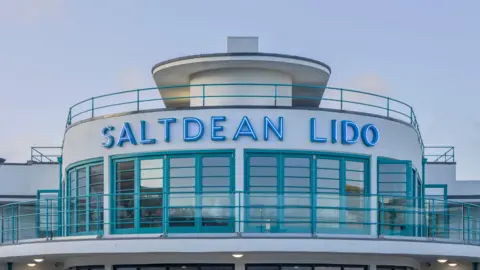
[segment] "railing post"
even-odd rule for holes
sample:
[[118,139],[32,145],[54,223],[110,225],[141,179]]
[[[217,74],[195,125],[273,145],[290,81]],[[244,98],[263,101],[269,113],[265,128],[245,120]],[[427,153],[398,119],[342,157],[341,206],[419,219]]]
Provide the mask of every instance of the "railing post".
[[91,100],[91,118],[95,117],[94,116],[94,97],[92,97]]
[[204,108],[205,105],[205,85],[202,85],[202,104]]
[[140,100],[140,89],[137,89],[137,111],[139,111],[139,106],[140,102],[139,104]]
[[49,221],[50,223],[49,216],[49,202],[47,198],[46,200],[46,217],[45,222],[46,226],[45,231],[46,231],[45,235],[47,240],[49,240]]
[[341,102],[340,110],[343,110],[343,90],[344,89],[340,88],[340,104]]
[[277,106],[277,85],[275,85],[274,88],[274,106]]
[[[96,226],[97,224],[97,235],[100,235],[100,219],[101,215],[100,210],[100,206],[99,202],[100,196],[99,194],[95,195],[97,196],[96,201],[96,210],[97,222]],[[103,215],[103,212],[102,213]]]
[[467,243],[470,243],[470,205],[467,205]]
[[413,110],[414,109],[410,108],[410,116],[411,124],[413,124]]
[[387,117],[391,116],[389,115],[390,105],[390,99],[391,98],[387,97]]
[[12,225],[11,231],[12,243],[16,242],[15,241],[15,212],[14,205],[12,205],[11,208],[12,208],[11,217],[11,227]]
[[67,123],[69,127],[71,124],[71,119],[72,121],[71,116],[71,109],[70,107],[69,112],[67,119]]

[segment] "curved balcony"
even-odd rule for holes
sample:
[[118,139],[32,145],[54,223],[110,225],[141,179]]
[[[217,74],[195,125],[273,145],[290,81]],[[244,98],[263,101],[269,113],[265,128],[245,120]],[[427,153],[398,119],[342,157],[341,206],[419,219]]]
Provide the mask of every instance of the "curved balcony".
[[[322,109],[371,114],[401,121],[412,125],[417,132],[421,145],[423,144],[417,118],[411,106],[399,100],[371,93],[348,89],[320,86],[285,84],[232,83],[231,83],[226,84],[202,84],[180,85],[131,90],[93,97],[82,101],[72,106],[69,110],[66,127],[90,119],[113,116],[117,114],[154,110],[165,108],[164,101],[180,100],[182,101],[189,100],[190,108],[219,107],[249,107],[253,106],[274,107],[318,108]],[[302,95],[293,95],[292,89],[297,89],[294,93],[302,93]],[[185,89],[189,89],[190,94],[185,96]],[[319,107],[311,105],[320,103]],[[186,107],[178,107],[179,110]]]
[[[135,237],[141,234],[167,237],[206,237],[219,238],[230,237],[247,238],[251,237],[260,238],[290,237],[295,238],[374,238],[422,241],[433,241],[476,245],[480,245],[480,206],[471,204],[427,198],[394,196],[390,195],[358,195],[353,191],[347,194],[290,192],[281,194],[264,192],[250,193],[241,192],[227,193],[216,192],[199,194],[185,192],[136,194],[123,193],[107,195],[100,194],[87,197],[53,198],[5,205],[0,207],[1,219],[1,240],[3,244],[24,242],[68,239],[75,240],[77,236],[90,235],[107,238],[122,234],[129,234]],[[134,196],[140,203],[140,207],[109,206],[115,197],[118,201],[123,196]]]

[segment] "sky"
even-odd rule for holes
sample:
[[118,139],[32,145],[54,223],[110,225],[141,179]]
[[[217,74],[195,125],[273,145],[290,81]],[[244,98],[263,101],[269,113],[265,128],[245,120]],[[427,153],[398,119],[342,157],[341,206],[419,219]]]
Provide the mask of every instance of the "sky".
[[61,146],[69,106],[90,97],[131,89],[152,87],[151,67],[158,62],[174,57],[203,53],[226,52],[226,36],[258,36],[260,40],[260,51],[298,55],[320,60],[333,68],[329,85],[374,92],[404,101],[413,107],[418,118],[425,145],[454,145],[457,164],[457,178],[461,180],[480,180],[480,168],[478,160],[480,145],[476,143],[480,128],[480,83],[479,79],[480,47],[480,0],[453,1],[449,0],[401,0],[396,1],[374,0],[327,1],[319,0],[245,0],[239,1],[217,0],[192,1],[184,0],[101,0],[68,1],[64,0],[0,0],[0,156],[11,162],[23,162],[30,159],[30,146]]

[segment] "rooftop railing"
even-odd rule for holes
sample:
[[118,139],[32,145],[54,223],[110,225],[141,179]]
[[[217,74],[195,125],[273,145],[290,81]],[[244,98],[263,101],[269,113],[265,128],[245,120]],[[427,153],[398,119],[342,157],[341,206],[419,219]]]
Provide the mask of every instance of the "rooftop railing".
[[[227,99],[244,100],[239,104],[249,104],[251,100],[269,99],[271,106],[282,107],[292,107],[285,105],[287,100],[315,100],[320,102],[320,108],[332,109],[356,112],[363,112],[399,120],[411,124],[417,132],[421,145],[423,145],[417,118],[411,106],[399,100],[375,94],[349,89],[320,86],[302,85],[276,84],[233,83],[231,84],[207,84],[183,85],[138,89],[103,95],[86,99],[72,106],[68,112],[66,127],[81,121],[103,116],[113,115],[117,113],[132,112],[153,109],[164,108],[164,101],[189,101],[192,107],[206,107],[215,102]],[[217,93],[216,88],[226,86],[243,87],[248,88],[247,94],[240,94],[230,95]],[[311,96],[305,95],[285,95],[284,88],[308,89],[312,94]],[[172,95],[172,90],[189,88],[191,93],[199,93],[198,95],[178,96]],[[161,92],[169,91],[168,97],[162,97]],[[313,95],[324,90],[323,95]],[[220,106],[229,106],[228,103]],[[192,88],[197,90],[192,92]]]
[[62,148],[60,147],[31,147],[31,161],[41,163],[57,163],[58,159],[61,155]]
[[[40,241],[80,235],[95,235],[99,237],[109,237],[103,232],[108,231],[112,234],[160,234],[164,237],[187,236],[192,233],[215,237],[231,236],[236,237],[308,237],[319,238],[331,235],[348,238],[353,235],[371,237],[430,241],[451,242],[465,244],[480,245],[480,205],[433,199],[390,195],[377,195],[291,192],[282,194],[263,192],[248,193],[242,192],[216,192],[199,194],[189,193],[166,193],[150,192],[141,194],[125,193],[107,195],[99,194],[86,197],[54,198],[4,205],[0,207],[1,243],[15,243],[35,239]],[[112,207],[105,207],[105,201],[112,201]],[[105,221],[104,216],[111,217],[110,222]]]
[[454,147],[452,146],[425,146],[424,155],[424,156],[427,160],[427,162],[438,163],[451,163],[455,162],[455,154]]

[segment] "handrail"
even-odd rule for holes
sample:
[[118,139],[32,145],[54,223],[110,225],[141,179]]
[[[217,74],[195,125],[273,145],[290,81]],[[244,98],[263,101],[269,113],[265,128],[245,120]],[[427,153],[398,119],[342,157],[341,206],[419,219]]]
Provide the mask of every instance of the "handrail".
[[[171,233],[183,233],[190,232],[215,234],[228,233],[236,233],[240,237],[246,237],[248,233],[265,234],[282,236],[288,233],[304,234],[313,237],[325,234],[348,237],[352,234],[381,237],[393,236],[422,241],[429,240],[480,245],[480,205],[423,197],[413,197],[394,195],[379,195],[297,192],[206,192],[201,194],[189,192],[145,192],[141,193],[97,194],[77,197],[39,199],[35,201],[21,202],[0,206],[0,243],[16,243],[26,240],[37,239],[41,240],[80,235],[95,235],[104,236],[105,226],[110,227],[111,233],[137,234],[142,233],[159,233],[167,237]],[[117,198],[122,198],[122,204],[112,203],[107,207],[103,202],[108,201],[114,202]],[[112,217],[108,223],[104,218],[105,214]]]
[[[332,87],[297,84],[276,84],[254,83],[220,83],[216,84],[195,84],[177,85],[129,90],[108,94],[98,96],[83,100],[70,107],[67,119],[66,128],[78,122],[96,117],[109,115],[121,112],[133,112],[143,110],[142,105],[154,102],[162,102],[168,100],[201,100],[201,103],[194,106],[205,107],[205,100],[228,98],[247,99],[254,98],[272,98],[272,102],[273,106],[282,107],[278,101],[288,99],[295,99],[316,100],[320,101],[320,108],[329,108],[341,110],[370,113],[390,118],[397,119],[412,125],[416,131],[423,151],[423,143],[417,118],[411,106],[399,100],[376,94],[350,89]],[[213,95],[208,95],[210,89],[219,86],[235,86],[258,87],[257,94]],[[311,96],[278,95],[278,87],[314,88],[319,89],[324,89],[323,97]],[[179,96],[161,97],[162,91],[187,87],[193,88],[198,87],[202,88],[201,94],[194,96]],[[142,94],[153,93],[154,97],[142,97]],[[366,101],[362,100],[366,98],[373,98],[376,100]],[[159,103],[158,108],[163,107]],[[336,99],[335,96],[341,96]]]
[[425,152],[424,156],[427,160],[427,162],[436,163],[454,163],[455,161],[455,154],[454,147],[452,146],[425,146]]
[[30,160],[34,162],[43,163],[47,162],[50,163],[56,163],[58,162],[57,158],[61,156],[61,147],[31,147],[31,158]]

